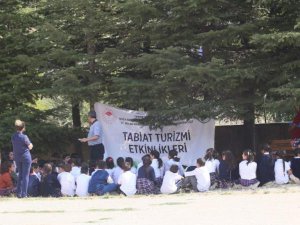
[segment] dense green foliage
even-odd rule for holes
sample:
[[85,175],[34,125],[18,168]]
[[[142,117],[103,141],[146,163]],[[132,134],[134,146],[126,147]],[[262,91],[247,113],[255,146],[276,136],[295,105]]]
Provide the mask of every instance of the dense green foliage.
[[[0,2],[0,116],[0,146],[8,146],[14,118],[20,118],[28,121],[28,131],[42,152],[64,147],[66,143],[76,140],[74,132],[81,132],[84,104],[99,101],[127,108],[148,110],[149,116],[143,121],[157,127],[170,124],[182,119],[195,118],[203,119],[208,117],[244,120],[245,127],[249,132],[247,146],[252,145],[254,120],[262,117],[265,113],[274,120],[290,119],[294,106],[300,105],[300,86],[299,79],[300,57],[300,2],[296,0],[285,1],[277,0],[104,0],[46,0],[26,1],[13,0]],[[36,101],[44,98],[53,99],[56,105],[45,109],[39,109],[36,105]],[[73,124],[69,123],[71,117]]]

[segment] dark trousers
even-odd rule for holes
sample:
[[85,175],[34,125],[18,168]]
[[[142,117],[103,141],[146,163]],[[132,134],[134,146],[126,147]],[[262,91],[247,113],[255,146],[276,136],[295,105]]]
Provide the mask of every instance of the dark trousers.
[[97,162],[99,160],[103,160],[105,151],[104,146],[103,144],[96,144],[98,145],[89,146],[90,156],[90,161],[93,162]]
[[19,175],[18,174],[17,191],[17,196],[23,198],[23,197],[27,197],[27,193],[28,187],[29,178],[31,163],[31,158],[30,154],[22,156],[20,160],[16,161],[16,164]]
[[189,177],[185,177],[182,184],[182,188],[192,188],[193,191],[198,192],[197,184],[197,180],[195,176],[187,176]]

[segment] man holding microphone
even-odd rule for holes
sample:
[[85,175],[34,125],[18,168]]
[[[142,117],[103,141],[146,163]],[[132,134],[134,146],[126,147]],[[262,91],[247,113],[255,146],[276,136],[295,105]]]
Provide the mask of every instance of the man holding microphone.
[[90,129],[87,138],[83,138],[79,139],[80,142],[85,143],[87,142],[88,144],[89,149],[90,153],[90,160],[91,162],[95,162],[99,160],[103,160],[105,151],[104,146],[102,143],[102,131],[100,122],[97,119],[96,112],[91,110],[88,114],[88,121],[90,125]]

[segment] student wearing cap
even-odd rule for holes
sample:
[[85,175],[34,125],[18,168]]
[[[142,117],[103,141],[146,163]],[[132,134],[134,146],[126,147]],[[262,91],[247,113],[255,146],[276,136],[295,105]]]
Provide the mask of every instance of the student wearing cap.
[[86,138],[78,139],[83,143],[88,143],[90,154],[90,161],[94,161],[95,162],[99,160],[103,160],[104,154],[105,153],[104,146],[102,143],[102,131],[100,122],[96,119],[96,112],[94,111],[90,111],[88,115],[88,121],[90,125],[90,129],[88,135],[88,137]]
[[20,120],[16,120],[15,122],[16,132],[13,134],[11,139],[13,147],[14,159],[16,163],[18,172],[19,173],[17,185],[17,196],[20,198],[28,197],[27,196],[30,170],[31,166],[32,159],[31,157],[30,150],[32,150],[33,146],[27,135],[24,134],[25,130],[25,124],[24,122]]

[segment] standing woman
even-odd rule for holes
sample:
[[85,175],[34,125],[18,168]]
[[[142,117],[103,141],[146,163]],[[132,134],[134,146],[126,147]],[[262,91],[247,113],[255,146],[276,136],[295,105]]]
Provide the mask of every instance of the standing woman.
[[31,158],[30,150],[32,150],[33,146],[27,135],[24,134],[25,130],[25,124],[24,122],[20,120],[16,120],[15,122],[16,132],[13,134],[11,139],[13,147],[14,159],[16,163],[17,169],[19,174],[18,178],[17,187],[17,197],[22,198],[27,197],[27,193],[29,178],[31,163],[32,159]]

